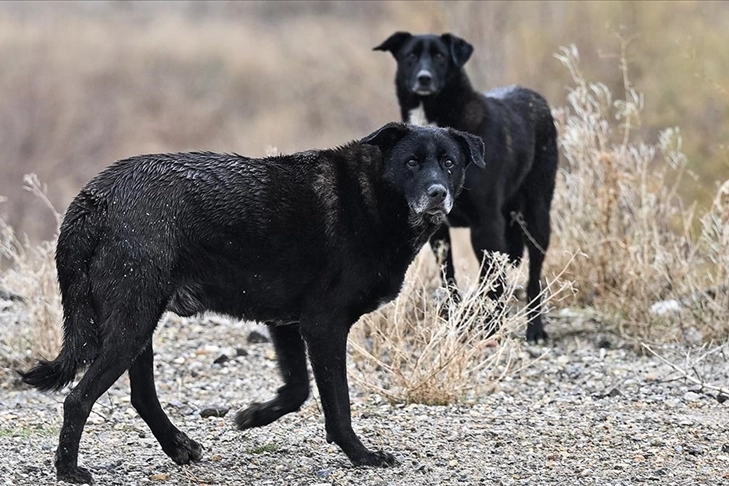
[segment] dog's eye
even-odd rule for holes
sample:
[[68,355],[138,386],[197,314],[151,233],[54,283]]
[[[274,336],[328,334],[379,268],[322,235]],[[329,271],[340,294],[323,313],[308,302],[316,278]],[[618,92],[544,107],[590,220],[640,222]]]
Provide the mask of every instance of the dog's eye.
[[441,52],[437,52],[434,54],[434,58],[437,60],[441,60],[445,57]]
[[416,54],[412,52],[411,52],[407,54],[406,57],[407,60],[412,61],[416,59]]
[[417,160],[413,159],[411,159],[407,161],[406,165],[411,168],[414,168],[418,166],[418,164]]
[[446,159],[443,163],[444,167],[448,169],[453,168],[454,164],[455,165],[453,161],[450,159]]

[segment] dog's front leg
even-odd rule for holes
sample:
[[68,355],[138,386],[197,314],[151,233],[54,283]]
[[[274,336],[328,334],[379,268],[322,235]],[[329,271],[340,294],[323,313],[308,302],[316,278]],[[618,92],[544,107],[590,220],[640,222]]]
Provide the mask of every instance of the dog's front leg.
[[429,241],[431,248],[435,255],[438,263],[444,273],[444,284],[453,297],[456,304],[460,299],[455,278],[455,268],[453,260],[451,239],[448,225],[442,224],[438,229],[431,237]]
[[350,325],[341,321],[316,318],[301,323],[301,331],[307,345],[309,357],[320,396],[325,418],[327,441],[337,443],[354,465],[376,466],[385,467],[394,465],[396,461],[393,455],[382,451],[370,451],[362,443],[356,435],[351,426],[351,417],[346,370],[346,343]]

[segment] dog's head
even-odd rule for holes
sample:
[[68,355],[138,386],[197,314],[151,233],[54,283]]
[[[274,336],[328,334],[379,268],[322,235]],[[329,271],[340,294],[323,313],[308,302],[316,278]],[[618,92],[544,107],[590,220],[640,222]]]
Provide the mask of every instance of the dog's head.
[[454,201],[463,186],[466,166],[471,162],[482,168],[485,167],[484,158],[485,147],[480,137],[453,129],[424,126],[416,126],[400,123],[389,123],[361,140],[361,143],[378,146],[383,156],[383,176],[393,187],[404,195],[413,216],[437,223],[442,222],[453,207]]
[[390,51],[397,61],[397,79],[401,86],[414,94],[426,96],[438,93],[446,83],[449,77],[460,70],[469,59],[473,51],[472,45],[460,38],[448,33],[440,35],[412,35],[406,32],[396,32],[373,50]]

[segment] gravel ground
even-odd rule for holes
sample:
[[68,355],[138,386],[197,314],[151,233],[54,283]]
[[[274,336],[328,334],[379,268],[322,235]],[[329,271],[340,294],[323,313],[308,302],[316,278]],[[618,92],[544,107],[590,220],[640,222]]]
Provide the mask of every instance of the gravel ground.
[[[551,319],[551,340],[548,346],[523,347],[524,357],[547,354],[527,368],[500,383],[495,391],[471,406],[391,406],[377,396],[353,386],[351,391],[354,427],[366,445],[394,452],[400,463],[391,469],[353,468],[337,446],[326,444],[322,414],[316,393],[299,413],[291,414],[264,428],[240,432],[231,425],[234,410],[250,402],[268,399],[279,384],[271,343],[249,343],[254,325],[212,317],[183,325],[174,317],[164,322],[156,337],[156,376],[161,402],[175,424],[206,447],[202,462],[181,468],[167,458],[130,404],[126,377],[118,382],[96,405],[82,439],[80,464],[90,468],[98,485],[158,484],[163,485],[424,485],[476,484],[663,485],[729,484],[729,416],[721,396],[690,383],[655,356],[640,356],[611,336],[600,334],[593,324],[569,318]],[[45,395],[22,386],[9,368],[0,368],[0,485],[56,484],[52,463],[61,421],[62,400],[67,392]],[[714,352],[690,367],[705,381],[725,386],[729,371],[723,352]],[[686,349],[664,346],[660,352],[676,363],[684,363]],[[208,407],[231,408],[227,416],[203,418],[199,412]],[[13,327],[7,309],[0,317],[0,329]],[[707,351],[692,350],[697,358]]]

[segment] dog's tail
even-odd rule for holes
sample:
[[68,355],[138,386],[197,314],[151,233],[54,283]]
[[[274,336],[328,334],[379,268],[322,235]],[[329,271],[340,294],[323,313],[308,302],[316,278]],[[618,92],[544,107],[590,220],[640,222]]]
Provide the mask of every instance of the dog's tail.
[[64,219],[59,236],[56,254],[56,263],[64,310],[63,337],[63,344],[59,355],[52,361],[40,360],[37,365],[27,372],[20,372],[22,381],[42,391],[58,391],[73,380],[79,367],[88,365],[97,357],[99,349],[99,337],[96,311],[92,303],[89,267],[98,241],[101,228],[105,223],[97,201],[88,193],[82,192],[71,205]]

